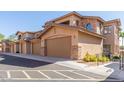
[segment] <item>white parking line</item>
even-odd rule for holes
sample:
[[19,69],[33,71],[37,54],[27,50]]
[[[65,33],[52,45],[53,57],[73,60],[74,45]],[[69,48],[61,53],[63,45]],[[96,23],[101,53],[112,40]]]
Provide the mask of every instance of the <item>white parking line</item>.
[[31,79],[31,77],[24,71],[22,71],[28,79]]
[[[93,76],[84,75],[86,74],[81,74],[77,72],[73,72],[76,70],[6,70],[7,76],[6,80],[7,79],[14,79],[15,81],[15,78],[12,78],[11,75],[11,71],[22,71],[20,72],[24,73],[25,76],[27,76],[23,79],[28,80],[90,80],[88,81],[93,80],[95,81],[96,80],[97,81],[102,79],[98,79],[91,77]],[[62,77],[67,77],[62,79],[57,78],[59,79],[56,79],[49,77],[50,76],[41,71],[51,71],[51,73],[55,72],[56,73],[59,75],[64,76]],[[64,73],[58,72],[61,71],[68,71],[74,74],[75,74],[88,78],[86,79],[81,78],[83,79],[75,79],[70,76],[71,75],[65,75]],[[47,78],[34,78],[30,77],[30,73],[29,75],[28,72],[25,71],[35,71],[39,72],[39,74],[43,75],[45,77]],[[18,81],[20,79],[21,81],[21,78],[18,78],[17,76]]]
[[57,71],[52,71],[54,72],[65,77],[67,77],[67,78],[72,80],[73,78],[70,77],[64,74]]
[[42,72],[41,71],[37,71],[48,79],[52,79],[51,78]]
[[87,75],[82,74],[75,72],[71,71],[71,72],[81,76],[86,77],[90,79],[95,79],[95,78],[87,76]]
[[11,78],[11,76],[10,71],[6,71],[7,73],[7,77],[10,78]]

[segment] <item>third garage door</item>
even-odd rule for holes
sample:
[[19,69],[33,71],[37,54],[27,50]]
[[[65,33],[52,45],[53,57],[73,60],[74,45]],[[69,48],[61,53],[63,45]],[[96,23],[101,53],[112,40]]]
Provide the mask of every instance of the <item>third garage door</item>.
[[50,39],[46,40],[46,44],[47,48],[46,50],[47,56],[60,57],[66,58],[70,58],[71,52],[71,37],[62,37],[58,38]]

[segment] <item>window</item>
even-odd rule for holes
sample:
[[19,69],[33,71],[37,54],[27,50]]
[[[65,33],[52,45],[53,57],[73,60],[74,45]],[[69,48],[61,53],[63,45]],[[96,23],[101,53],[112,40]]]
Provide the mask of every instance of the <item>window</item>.
[[103,51],[105,55],[107,55],[111,53],[111,45],[103,45]]
[[30,36],[27,32],[25,35],[25,37],[29,37]]
[[69,21],[65,21],[59,24],[69,25],[70,22]]
[[104,34],[109,34],[114,30],[114,26],[106,26],[108,27],[104,27]]
[[97,33],[100,34],[101,34],[101,29],[100,24],[101,23],[97,22],[97,26],[96,30],[97,28]]
[[85,26],[87,30],[92,31],[93,31],[93,27],[92,24],[88,23],[89,24],[85,24],[87,25]]
[[114,26],[109,26],[109,31],[113,31],[114,30]]
[[80,21],[76,20],[76,26],[79,26],[79,22]]

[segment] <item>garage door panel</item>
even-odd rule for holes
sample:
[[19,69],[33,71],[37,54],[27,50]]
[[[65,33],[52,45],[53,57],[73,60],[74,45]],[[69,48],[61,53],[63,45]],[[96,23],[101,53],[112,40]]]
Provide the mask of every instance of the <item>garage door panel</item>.
[[31,43],[29,42],[27,42],[26,45],[27,54],[31,54]]
[[47,45],[47,56],[51,56],[58,57],[70,58],[71,50],[71,37],[60,37],[62,38],[49,39],[45,42],[48,42],[46,43]]
[[40,55],[40,42],[35,42],[34,44],[33,42],[32,49],[32,53],[35,55]]
[[22,49],[21,50],[24,55],[25,53],[25,43],[22,43],[21,46]]

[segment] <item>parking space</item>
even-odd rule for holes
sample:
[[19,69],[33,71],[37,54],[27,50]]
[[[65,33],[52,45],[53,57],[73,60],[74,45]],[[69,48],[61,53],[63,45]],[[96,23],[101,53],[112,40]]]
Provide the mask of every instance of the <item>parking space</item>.
[[105,77],[95,78],[94,75],[96,76],[100,76],[96,74],[92,75],[90,75],[84,74],[87,72],[82,73],[82,71],[76,70],[7,70],[5,71],[0,71],[1,76],[0,79],[1,80],[11,80],[9,81],[14,80],[27,80],[25,81],[32,80],[49,80],[47,81],[51,80],[49,81],[54,80],[59,80],[57,81],[62,80],[80,80],[95,81],[101,81],[105,79]]
[[34,60],[22,58],[16,57],[5,55],[0,55],[0,59],[1,57],[2,59],[0,62],[0,80],[3,81],[18,81],[16,80],[23,81],[46,81],[44,80],[49,81],[79,81],[103,81],[107,78],[104,76],[92,73],[85,71],[80,70],[67,67],[55,64],[48,63]]

